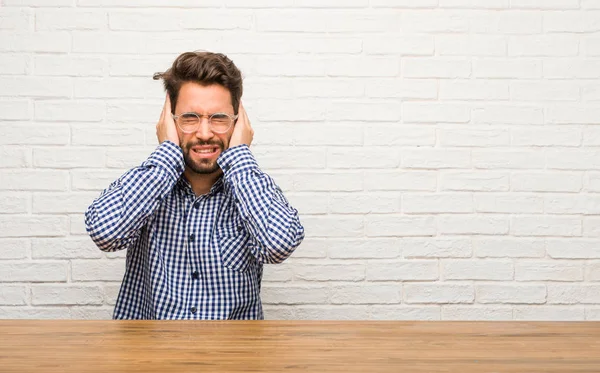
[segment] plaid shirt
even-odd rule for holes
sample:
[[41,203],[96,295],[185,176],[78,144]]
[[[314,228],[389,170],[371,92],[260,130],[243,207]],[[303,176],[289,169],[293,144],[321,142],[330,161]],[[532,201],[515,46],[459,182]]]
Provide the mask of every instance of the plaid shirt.
[[297,211],[290,205],[273,179],[259,169],[256,161],[246,144],[223,151],[217,161],[224,174],[213,186],[208,194],[196,196],[187,180],[183,177],[184,163],[182,150],[172,142],[164,141],[142,165],[129,171],[110,185],[86,211],[85,218],[87,231],[100,250],[109,251],[127,249],[126,270],[113,315],[114,319],[263,319],[260,291],[263,263],[279,263],[288,258],[304,238],[304,230],[299,220]]

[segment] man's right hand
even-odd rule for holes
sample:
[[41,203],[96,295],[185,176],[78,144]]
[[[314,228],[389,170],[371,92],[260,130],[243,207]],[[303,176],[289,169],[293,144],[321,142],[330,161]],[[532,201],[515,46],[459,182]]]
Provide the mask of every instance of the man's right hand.
[[168,93],[167,93],[164,105],[161,114],[160,118],[156,126],[156,131],[157,137],[159,144],[165,141],[165,140],[169,140],[179,146],[179,138],[176,126],[174,121],[172,117],[171,106],[170,98]]

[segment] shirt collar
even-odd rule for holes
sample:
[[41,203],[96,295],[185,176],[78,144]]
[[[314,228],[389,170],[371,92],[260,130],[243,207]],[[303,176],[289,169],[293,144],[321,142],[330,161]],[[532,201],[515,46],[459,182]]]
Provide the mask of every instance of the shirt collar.
[[[196,196],[189,182],[183,173],[182,173],[176,184],[176,186],[186,194],[190,194]],[[224,186],[224,180],[223,182],[224,177],[222,174],[213,185],[209,191],[208,195],[213,195],[223,190]]]

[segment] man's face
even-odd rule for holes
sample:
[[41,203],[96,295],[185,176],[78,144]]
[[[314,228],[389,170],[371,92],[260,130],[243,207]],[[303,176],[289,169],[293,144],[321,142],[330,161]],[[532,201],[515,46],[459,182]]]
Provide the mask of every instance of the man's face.
[[[215,133],[211,131],[207,116],[201,118],[201,123],[197,131],[193,133],[184,133],[177,127],[181,147],[183,151],[185,163],[190,170],[199,174],[210,174],[221,171],[216,161],[221,153],[227,148],[235,125],[232,125],[226,133]],[[222,86],[216,84],[204,86],[194,82],[186,82],[181,86],[177,100],[175,111],[175,115],[191,112],[201,115],[210,115],[216,113],[225,113],[233,116],[234,112],[229,91]]]

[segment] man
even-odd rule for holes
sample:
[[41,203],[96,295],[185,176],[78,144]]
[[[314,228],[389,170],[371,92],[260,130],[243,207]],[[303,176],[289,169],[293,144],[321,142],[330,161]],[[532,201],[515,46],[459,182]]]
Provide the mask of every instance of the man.
[[113,315],[114,319],[263,319],[260,289],[263,263],[279,263],[288,258],[304,238],[304,230],[299,220],[297,211],[291,206],[271,177],[261,171],[249,148],[253,138],[253,129],[241,102],[242,80],[240,71],[226,55],[206,52],[189,52],[181,54],[166,72],[155,74],[154,79],[163,79],[167,95],[156,129],[159,146],[140,167],[133,168],[110,185],[86,211],[86,228],[92,239],[102,251],[127,250],[126,270]]

